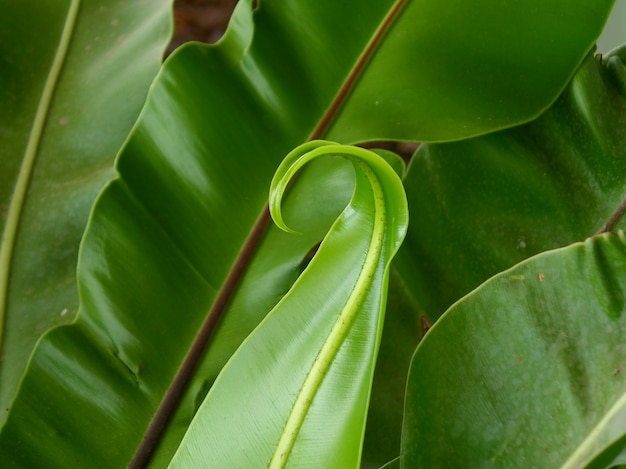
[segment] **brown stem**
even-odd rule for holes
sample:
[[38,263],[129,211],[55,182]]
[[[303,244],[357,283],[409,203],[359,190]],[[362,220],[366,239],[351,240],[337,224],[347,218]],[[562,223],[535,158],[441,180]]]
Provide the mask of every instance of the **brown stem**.
[[309,140],[321,139],[325,133],[343,105],[373,54],[407,2],[407,0],[397,0],[393,7],[386,16],[359,58],[328,108],[320,120],[310,136]]
[[605,233],[611,231],[620,220],[623,216],[626,211],[626,200],[625,198],[617,209],[612,215],[608,221],[601,230],[600,230],[595,234],[600,234]]
[[236,259],[234,264],[209,313],[172,383],[165,395],[153,419],[149,425],[142,441],[129,465],[133,469],[146,467],[152,457],[157,445],[171,420],[204,353],[230,300],[254,254],[258,245],[264,234],[270,219],[268,206],[267,204]]
[[[199,363],[207,348],[221,318],[243,276],[270,221],[269,208],[266,204],[237,258],[207,317],[160,405],[129,465],[133,469],[143,468],[148,465],[192,378]],[[341,108],[373,53],[407,1],[398,0],[385,18],[346,79],[333,100],[309,137],[308,141],[322,138],[336,115]]]

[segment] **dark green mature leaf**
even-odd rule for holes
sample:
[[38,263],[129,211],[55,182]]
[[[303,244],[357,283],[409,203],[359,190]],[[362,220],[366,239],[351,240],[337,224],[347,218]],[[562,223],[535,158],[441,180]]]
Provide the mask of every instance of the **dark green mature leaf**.
[[555,251],[541,254],[494,277],[450,308],[427,334],[416,350],[408,380],[401,467],[411,468],[447,466],[452,467],[583,467],[608,446],[626,436],[626,343],[626,236],[620,231],[617,235],[607,234]]
[[283,210],[290,225],[302,233],[299,237],[288,234],[271,224],[266,231],[228,309],[217,330],[213,341],[199,366],[198,378],[192,382],[156,455],[154,467],[167,466],[209,388],[223,365],[243,340],[289,289],[310,260],[315,248],[342,209],[348,204],[354,186],[354,176],[350,163],[333,159],[326,159],[313,162],[303,169],[284,202]]
[[162,53],[171,32],[170,0],[117,2],[67,0],[55,2],[0,0],[0,234],[0,373],[0,426],[5,420],[8,408],[35,343],[50,327],[73,320],[79,308],[75,269],[80,239],[95,195],[112,175],[113,158],[129,132],[146,96],[148,86],[158,69]]
[[[79,466],[89,466],[95,458],[114,466],[127,464],[135,451],[238,254],[264,205],[271,176],[283,155],[309,137],[367,42],[382,11],[374,7],[344,30],[321,23],[315,31],[304,30],[296,23],[273,25],[274,18],[290,11],[285,8],[259,10],[257,20],[267,26],[254,31],[249,5],[240,3],[232,27],[218,48],[195,45],[181,48],[170,57],[153,89],[139,123],[118,160],[120,179],[113,182],[98,201],[82,248],[80,289],[83,310],[76,327],[54,331],[35,357],[0,439],[0,458],[31,467],[44,460],[51,468],[71,458]],[[251,295],[229,303],[230,325],[224,322],[190,392],[191,397],[181,405],[181,427],[174,426],[173,444],[165,446],[163,460],[167,463],[194,412],[225,360],[295,281],[306,253],[321,239],[320,227],[329,226],[313,214],[315,228],[303,242],[285,244],[284,238],[263,239],[275,248],[267,255],[269,268],[248,271],[249,286],[237,290]],[[326,66],[323,82],[314,87],[291,79],[296,69],[306,70],[330,55],[338,59],[333,68]],[[301,54],[289,54],[290,48],[303,34],[310,45],[310,33],[325,39]],[[103,436],[73,447],[83,434],[85,422],[96,422]],[[301,9],[318,7],[306,1],[299,5],[288,3],[303,17],[315,18]],[[82,392],[88,382],[92,389],[108,389],[109,393]],[[60,378],[55,370],[64,369],[77,379]],[[30,427],[48,429],[30,437]],[[56,402],[53,396],[74,397]],[[328,212],[328,206],[321,205],[322,216]],[[275,256],[276,246],[286,255]]]
[[[315,141],[303,145],[292,152],[278,169],[272,185],[270,203],[273,218],[279,227],[291,232],[283,220],[281,204],[285,189],[298,170],[311,161],[327,156],[340,156],[352,161],[356,176],[356,187],[349,205],[333,225],[310,264],[291,289],[246,340],[223,369],[193,421],[170,467],[265,467],[306,466],[332,468],[358,467],[361,460],[362,442],[376,356],[382,334],[389,265],[406,232],[408,213],[401,180],[381,157],[367,150]],[[246,450],[233,452],[232,441]]]
[[[438,32],[422,21],[424,2],[379,1],[354,14],[355,3],[327,1],[265,1],[253,17],[248,2],[241,3],[228,36],[216,49],[194,45],[179,50],[162,70],[144,111],[118,162],[119,177],[106,189],[96,205],[82,249],[80,288],[83,314],[75,326],[55,331],[40,345],[0,440],[0,458],[30,466],[46,461],[51,467],[71,459],[78,466],[92,464],[94,457],[111,465],[126,465],[210,309],[219,312],[223,307],[223,286],[241,266],[236,255],[254,251],[255,245],[245,242],[263,208],[271,174],[285,153],[308,138],[322,136],[336,117],[332,133],[338,141],[397,137],[394,124],[408,118],[416,124],[402,129],[403,138],[429,137],[422,125],[434,111],[420,106],[435,90],[411,86],[410,98],[394,99],[397,89],[385,89],[375,115],[387,124],[373,134],[367,127],[373,97],[358,90],[370,73],[383,84],[399,79],[399,69],[375,68],[391,56],[408,68],[408,77],[434,70],[432,80],[445,87],[438,68],[403,59],[403,51],[394,51],[394,41],[418,40],[413,44],[433,45],[422,38]],[[268,286],[259,272],[250,270],[229,304],[230,330],[223,323],[183,402],[157,464],[167,463],[179,436],[228,356],[286,291],[315,242],[312,237],[292,248],[280,245],[279,263],[262,260],[274,282]],[[536,105],[535,114],[553,100],[595,38],[612,1],[560,2],[576,26],[570,37],[562,38],[559,17],[537,15],[528,5],[544,8],[543,2],[505,2],[491,11],[495,18],[521,14],[537,20],[532,28],[521,28],[519,37],[507,34],[507,28],[490,28],[495,43],[513,45],[542,35],[547,44],[570,44],[569,59],[538,81],[554,84],[551,97],[535,91],[535,81],[525,92]],[[487,81],[483,92],[493,88],[488,80],[492,63],[500,64],[498,57],[469,60],[474,70],[458,76],[462,88],[471,74],[473,82]],[[514,122],[493,120],[472,125],[471,132],[485,132]],[[444,71],[457,63],[458,55],[436,53]],[[444,46],[453,52],[471,44],[465,35]],[[99,436],[91,435],[83,441],[85,422],[97,422]],[[544,45],[540,51],[546,65],[558,50]],[[507,88],[494,98],[508,108],[517,101],[503,99],[511,93]],[[454,115],[454,102],[441,90],[442,103]],[[457,30],[468,26],[466,16],[456,15]],[[528,75],[542,74],[533,56]],[[465,135],[464,122],[459,122],[453,139]],[[344,101],[357,77],[357,85],[346,106]],[[474,49],[486,44],[481,31]],[[520,64],[524,58],[518,56],[505,64]],[[451,123],[445,118],[438,129],[444,131]],[[28,431],[34,427],[44,429],[36,436]],[[396,30],[397,17],[407,26]],[[60,378],[61,368],[71,376]],[[490,104],[486,117],[494,112]],[[351,116],[349,108],[359,107]]]
[[[327,138],[355,141],[377,138],[425,141],[445,141],[471,137],[527,122],[539,116],[557,97],[601,32],[614,1],[564,0],[513,0],[498,2],[490,0],[448,0],[444,2],[429,0],[413,0],[407,2],[405,9],[388,35],[329,132]],[[393,70],[393,79],[386,78]]]
[[423,145],[412,162],[405,182],[410,209],[419,213],[420,222],[412,225],[395,264],[403,274],[403,278],[431,318],[436,318],[452,303],[491,276],[534,254],[582,240],[602,230],[619,208],[626,197],[626,75],[618,56],[609,57],[606,66],[590,54],[558,101],[540,118],[527,125],[463,142]]

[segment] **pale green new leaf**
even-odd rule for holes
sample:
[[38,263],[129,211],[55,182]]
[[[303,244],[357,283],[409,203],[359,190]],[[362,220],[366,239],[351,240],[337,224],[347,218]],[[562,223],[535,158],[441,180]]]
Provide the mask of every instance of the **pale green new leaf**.
[[[270,178],[281,158],[292,148],[310,138],[331,135],[338,141],[378,138],[455,138],[490,131],[531,117],[552,102],[598,34],[612,0],[503,2],[474,2],[473,22],[467,23],[467,2],[448,2],[454,12],[445,28],[460,33],[438,43],[441,2],[379,0],[362,9],[359,2],[266,0],[252,13],[251,2],[240,2],[230,33],[217,47],[186,46],[172,56],[155,83],[143,113],[118,160],[119,177],[109,185],[96,204],[83,244],[80,265],[81,316],[75,325],[51,332],[40,344],[0,437],[0,459],[24,466],[62,467],[70,457],[76,467],[91,467],[95,458],[113,467],[128,464],[204,320],[216,310],[217,299],[240,253],[250,247],[248,238],[265,206]],[[261,241],[235,293],[224,310],[224,318],[190,384],[155,459],[155,468],[168,462],[189,421],[226,359],[280,298],[298,273],[304,256],[320,238],[313,236],[296,247],[268,234]],[[386,435],[388,442],[373,438],[376,449],[385,448],[375,460],[385,462],[397,454],[398,415],[387,425],[368,425]],[[389,318],[407,336],[417,327],[416,310],[402,300]],[[486,108],[471,107],[476,113],[469,129],[464,128],[467,103],[456,98],[471,80],[481,91],[468,99],[472,105],[484,98]],[[401,391],[408,346],[394,354],[393,386]],[[492,85],[510,75],[530,86],[500,89]],[[412,79],[428,72],[439,89],[419,86]],[[525,114],[514,112],[520,95],[527,106]],[[489,5],[490,18],[505,25],[488,24],[483,5]],[[378,405],[378,414],[390,414],[388,405]],[[524,51],[511,57],[507,45]],[[567,8],[569,21],[564,22],[558,13]],[[392,334],[388,342],[394,347],[400,342]],[[383,397],[389,382],[380,379]],[[434,17],[425,19],[425,4]],[[433,107],[443,118],[433,120]],[[371,129],[374,117],[382,127]]]
[[[289,292],[246,340],[223,369],[193,421],[170,467],[286,467],[310,467],[339,468],[358,467],[374,366],[382,331],[389,264],[404,236],[408,221],[406,201],[400,178],[381,157],[367,150],[315,141],[298,147],[281,164],[272,183],[270,209],[277,224],[287,231],[280,207],[285,190],[297,171],[310,161],[325,156],[343,156],[353,162],[356,176],[356,185],[351,202],[334,224],[311,262]],[[237,440],[237,450],[231,445]]]
[[554,251],[541,254],[494,277],[451,307],[432,328],[417,348],[409,373],[402,443],[402,468],[460,467],[489,467],[582,468],[608,450],[606,465],[624,448],[626,429],[626,235],[620,231],[617,235],[607,234]]
[[[407,0],[403,9],[369,65],[368,71],[358,82],[328,134],[327,138],[354,141],[371,139],[380,136],[390,139],[429,141],[450,141],[484,134],[530,121],[538,116],[552,104],[600,34],[615,0],[511,0],[495,2],[491,0]],[[392,71],[394,79],[380,79]]]

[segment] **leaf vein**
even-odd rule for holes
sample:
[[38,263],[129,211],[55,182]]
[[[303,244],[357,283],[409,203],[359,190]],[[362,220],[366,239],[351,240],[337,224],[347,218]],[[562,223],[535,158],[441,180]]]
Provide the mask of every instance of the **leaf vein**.
[[57,49],[48,74],[36,112],[20,170],[16,182],[12,198],[9,206],[7,220],[0,244],[0,352],[3,344],[4,326],[8,304],[8,299],[11,265],[15,249],[17,234],[35,164],[38,156],[41,142],[49,114],[50,108],[67,54],[73,34],[80,7],[80,0],[71,0]]

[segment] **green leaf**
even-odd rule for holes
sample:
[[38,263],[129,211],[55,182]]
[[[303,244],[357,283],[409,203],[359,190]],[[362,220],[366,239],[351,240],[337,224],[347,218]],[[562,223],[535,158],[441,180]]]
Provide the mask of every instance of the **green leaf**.
[[602,449],[592,460],[587,462],[585,467],[588,469],[623,468],[626,463],[626,432],[622,437],[614,441],[609,445]]
[[541,254],[494,277],[451,307],[431,329],[416,350],[409,375],[403,432],[402,467],[435,467],[440,465],[478,467],[583,467],[604,449],[626,435],[626,346],[623,341],[626,331],[626,236],[620,231],[617,235],[607,234],[554,251]]
[[[432,119],[434,105],[455,116],[456,104],[444,90],[452,83],[441,79],[441,70],[452,70],[464,54],[431,53],[439,16],[423,21],[424,7],[434,15],[442,2],[378,1],[354,14],[354,2],[263,1],[253,14],[250,1],[240,3],[228,34],[218,47],[184,46],[168,60],[155,83],[144,110],[118,161],[119,177],[108,186],[97,202],[83,242],[80,261],[81,314],[76,325],[51,332],[40,344],[0,437],[0,457],[19,465],[63,464],[70,458],[78,466],[90,466],[96,458],[113,466],[127,464],[143,435],[148,448],[137,453],[150,455],[154,427],[168,428],[164,444],[160,446],[156,464],[167,463],[190,419],[229,355],[287,291],[321,234],[288,245],[269,234],[265,239],[267,185],[282,156],[300,143],[329,134],[337,141],[380,138],[457,138],[514,124],[509,119],[498,120],[493,106],[502,101],[501,115],[519,100],[508,100],[511,90],[491,87],[492,64],[518,67],[528,58],[529,88],[521,82],[520,92],[536,105],[532,113],[514,119],[528,119],[553,101],[595,39],[612,1],[560,2],[572,23],[550,14],[536,15],[537,11],[553,11],[541,2],[504,2],[489,10],[495,20],[525,19],[517,37],[501,27],[488,29],[495,44],[515,46],[519,41],[535,45],[537,36],[545,41],[537,51],[542,60],[531,54],[504,60],[501,48],[485,47],[498,56],[472,56],[462,74],[450,74],[458,92],[470,82],[483,85],[480,95],[491,99],[485,114],[478,113],[468,131],[465,120]],[[454,2],[452,29],[476,32],[452,37],[440,47],[472,53],[486,45],[484,33],[467,22],[465,4]],[[409,78],[426,73],[442,88],[406,86]],[[169,407],[179,406],[171,424],[158,407],[166,395]],[[412,59],[416,48],[425,48],[429,67]],[[329,207],[316,207],[323,213],[310,215],[313,225],[326,220]],[[414,303],[406,288],[398,288],[399,304]],[[370,133],[369,118],[376,118],[385,126]],[[568,59],[551,68],[552,58],[567,53]],[[190,348],[197,353],[176,374]],[[413,309],[392,317],[415,319]],[[373,97],[371,79],[380,83],[380,92]],[[224,313],[227,321],[212,329]],[[402,68],[385,68],[400,61]],[[332,194],[317,194],[327,201]],[[383,462],[396,455],[384,454]],[[394,49],[401,42],[406,50]],[[42,429],[35,436],[29,429]]]
[[400,467],[400,458],[398,457],[382,466],[381,467],[380,469],[399,469]]
[[343,158],[326,158],[313,161],[303,168],[289,190],[289,195],[283,202],[282,209],[288,223],[303,234],[296,236],[286,233],[273,224],[268,227],[256,250],[255,255],[242,278],[236,294],[222,319],[212,342],[198,367],[197,376],[192,382],[154,459],[154,467],[163,467],[168,465],[205,395],[221,368],[242,341],[287,292],[310,261],[312,253],[316,252],[317,246],[336,218],[349,202],[354,188],[354,171],[351,164]]
[[113,158],[126,137],[139,113],[150,82],[158,70],[161,55],[171,32],[170,1],[109,3],[73,0],[51,2],[1,0],[0,5],[0,91],[0,234],[0,417],[1,425],[36,342],[42,334],[54,326],[69,322],[76,316],[78,305],[75,268],[79,242],[94,198],[106,181],[111,178]]
[[432,319],[436,318],[455,301],[495,274],[537,253],[583,240],[602,230],[609,229],[620,220],[620,208],[626,196],[626,133],[622,124],[626,121],[626,74],[620,57],[614,55],[601,60],[590,54],[556,103],[537,120],[527,125],[482,137],[453,143],[423,145],[413,159],[405,181],[410,210],[419,212],[420,222],[412,225],[395,264],[409,288]]
[[488,0],[448,0],[444,2],[429,0],[407,1],[403,11],[377,51],[366,73],[358,82],[328,134],[328,138],[353,141],[388,139],[428,141],[445,141],[471,137],[527,122],[539,116],[558,96],[601,32],[614,1],[564,0],[515,0],[503,2]]
[[[282,219],[281,202],[286,188],[296,173],[311,160],[326,156],[343,156],[353,163],[356,176],[356,187],[350,203],[328,233],[314,258],[289,292],[246,340],[223,369],[196,416],[172,462],[171,467],[200,467],[210,464],[220,467],[250,467],[262,464],[275,468],[289,465],[337,468],[358,467],[375,359],[381,338],[389,263],[403,238],[408,221],[406,201],[400,179],[380,157],[368,150],[315,141],[303,145],[288,155],[277,170],[270,193],[270,210],[277,225],[287,231],[291,231]],[[232,444],[235,439],[246,451],[233,451]]]

